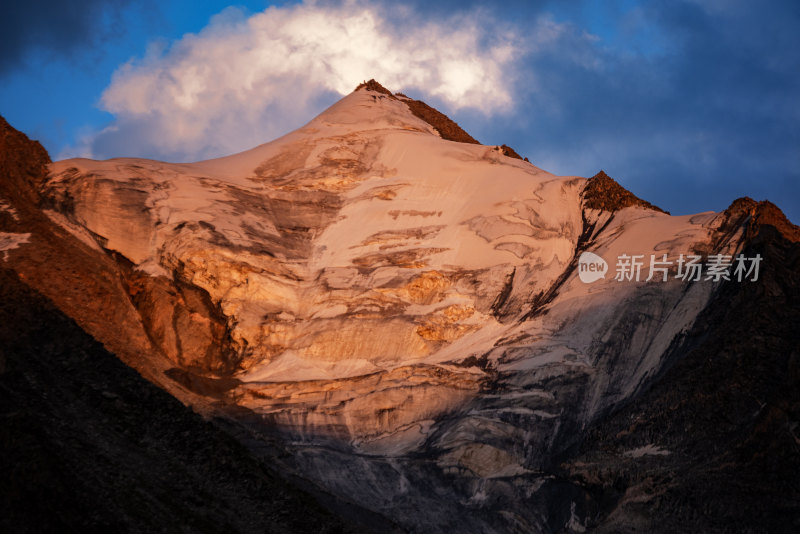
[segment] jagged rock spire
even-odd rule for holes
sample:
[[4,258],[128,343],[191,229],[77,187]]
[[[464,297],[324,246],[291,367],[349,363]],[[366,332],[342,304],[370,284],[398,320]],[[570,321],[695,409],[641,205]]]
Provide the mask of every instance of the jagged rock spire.
[[630,206],[639,206],[668,214],[668,212],[636,196],[622,186],[602,170],[589,179],[583,193],[584,201],[584,206],[591,209],[596,209],[608,211],[617,211]]

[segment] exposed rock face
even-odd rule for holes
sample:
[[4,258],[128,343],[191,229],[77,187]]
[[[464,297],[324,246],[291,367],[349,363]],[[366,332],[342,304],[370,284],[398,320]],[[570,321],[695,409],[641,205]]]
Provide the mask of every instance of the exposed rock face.
[[[413,115],[421,119],[433,127],[442,139],[464,143],[481,144],[454,121],[436,109],[422,101],[413,99],[402,93],[392,93],[376,81],[372,79],[358,85],[355,90],[366,90],[384,95],[404,102]],[[512,148],[504,144],[499,147],[502,154],[506,156],[522,160],[523,158]]]
[[637,197],[621,186],[614,180],[601,170],[588,181],[584,194],[587,208],[609,211],[617,211],[624,208],[634,206],[640,206],[645,208],[667,213],[663,210]]
[[393,93],[381,85],[380,83],[373,79],[369,79],[371,80],[363,82],[356,87],[355,90],[356,91],[363,89],[374,92],[381,93],[388,96],[393,96]]
[[[12,128],[4,118],[0,117],[0,153],[4,154],[0,162],[0,171],[3,177],[4,192],[7,197],[4,202],[13,201],[27,203],[36,203],[39,199],[38,190],[47,173],[46,167],[51,161],[45,149],[36,141],[31,141],[22,133]],[[0,210],[0,216],[7,212]]]
[[364,90],[384,95],[390,98],[404,102],[413,115],[419,118],[432,126],[442,139],[464,143],[481,144],[465,131],[455,122],[448,117],[424,102],[412,99],[402,93],[398,93],[394,94],[379,83],[373,79],[358,85],[354,91]]
[[479,142],[466,132],[456,123],[434,108],[421,101],[412,99],[399,95],[409,108],[413,114],[433,126],[443,139],[465,143],[479,144]]
[[[394,95],[372,79],[302,128],[275,141],[234,156],[190,164],[171,164],[138,159],[68,160],[51,164],[47,183],[29,182],[50,210],[46,216],[30,201],[17,211],[29,218],[15,230],[31,232],[30,241],[8,250],[8,265],[22,275],[33,271],[31,258],[42,253],[41,236],[51,235],[59,262],[70,264],[60,242],[82,251],[75,280],[107,272],[99,305],[74,304],[72,285],[39,279],[38,288],[112,350],[125,339],[123,360],[151,371],[148,377],[204,411],[229,414],[238,437],[258,451],[266,437],[282,440],[290,455],[266,458],[284,472],[308,481],[311,490],[340,498],[332,505],[346,514],[343,501],[355,502],[413,532],[578,532],[592,524],[611,530],[656,521],[617,501],[615,472],[631,481],[643,473],[629,468],[634,459],[661,455],[660,444],[635,436],[608,473],[581,467],[586,437],[605,447],[616,414],[656,391],[652,385],[674,374],[704,328],[723,330],[729,322],[716,314],[732,284],[708,279],[693,282],[674,277],[679,256],[746,253],[764,231],[776,230],[792,241],[796,229],[770,204],[741,200],[725,212],[673,217],[630,193],[602,172],[590,179],[554,176],[495,147],[449,140],[439,119],[420,113],[406,96]],[[605,258],[609,271],[591,284],[581,281],[578,263],[583,251]],[[615,280],[616,260],[626,255],[644,258],[639,278]],[[107,308],[122,315],[114,329],[90,317]],[[665,255],[674,263],[664,272],[647,269]],[[792,343],[790,329],[769,334]],[[766,278],[751,288],[770,288]]]
[[523,159],[514,149],[504,144],[499,147],[504,155],[518,159]]
[[785,238],[794,242],[800,241],[800,228],[789,221],[778,207],[766,200],[758,202],[748,197],[742,197],[734,201],[724,213],[732,221],[747,225],[746,236],[755,237],[764,226],[772,226]]
[[[224,377],[235,370],[237,362],[234,352],[230,350],[231,341],[225,318],[211,301],[207,292],[195,286],[178,281],[170,281],[165,277],[153,277],[126,266],[122,269],[122,280],[132,303],[139,312],[143,326],[148,333],[151,342],[172,362],[182,369],[200,373],[211,372]],[[124,260],[120,259],[120,264],[125,266]]]

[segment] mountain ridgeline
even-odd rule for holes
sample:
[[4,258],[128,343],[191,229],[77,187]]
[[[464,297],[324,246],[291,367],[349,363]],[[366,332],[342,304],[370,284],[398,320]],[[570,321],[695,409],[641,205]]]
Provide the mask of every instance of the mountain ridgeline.
[[[50,160],[42,147],[0,119],[0,235],[2,293],[0,361],[4,472],[1,526],[8,531],[340,532],[793,532],[800,529],[800,389],[800,232],[773,203],[742,198],[722,212],[674,216],[635,196],[602,171],[592,178],[551,175],[504,145],[484,147],[440,111],[369,80],[297,131],[237,155],[184,165],[135,158]],[[608,272],[589,283],[580,277],[581,256],[588,251],[607,262]],[[695,279],[684,272],[687,257],[707,269]],[[643,260],[623,271],[625,257]],[[727,258],[725,276],[712,273]],[[735,272],[737,258],[750,263]]]

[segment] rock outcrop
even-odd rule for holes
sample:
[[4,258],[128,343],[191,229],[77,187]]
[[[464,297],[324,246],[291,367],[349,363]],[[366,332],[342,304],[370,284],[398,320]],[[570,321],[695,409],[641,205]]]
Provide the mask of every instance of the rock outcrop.
[[669,214],[669,213],[637,197],[629,191],[621,186],[602,170],[588,180],[584,193],[586,207],[593,209],[613,212],[627,207],[638,206],[657,211]]

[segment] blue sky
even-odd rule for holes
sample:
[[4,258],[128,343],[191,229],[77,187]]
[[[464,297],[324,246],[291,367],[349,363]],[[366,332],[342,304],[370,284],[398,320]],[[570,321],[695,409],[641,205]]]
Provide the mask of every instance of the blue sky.
[[677,214],[723,209],[734,199],[743,195],[775,201],[795,223],[800,220],[800,3],[793,1],[617,1],[503,2],[501,8],[484,2],[260,2],[174,1],[129,0],[110,7],[98,0],[32,2],[6,7],[0,25],[0,112],[13,125],[42,142],[54,158],[75,155],[98,157],[138,156],[187,161],[243,150],[298,127],[366,78],[375,77],[390,89],[401,91],[439,107],[484,144],[509,144],[540,167],[557,174],[591,176],[601,168],[637,194]]

